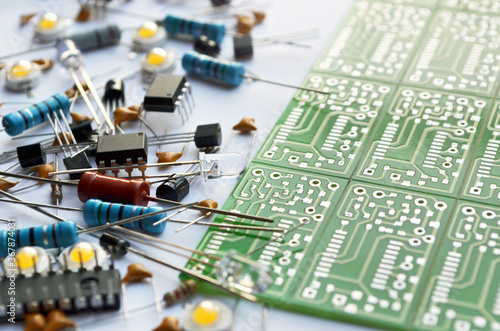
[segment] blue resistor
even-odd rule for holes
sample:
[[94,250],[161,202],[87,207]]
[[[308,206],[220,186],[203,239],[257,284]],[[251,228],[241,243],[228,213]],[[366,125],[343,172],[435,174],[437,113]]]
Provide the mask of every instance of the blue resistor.
[[70,108],[70,102],[68,96],[62,93],[58,93],[43,101],[18,111],[8,114],[3,117],[2,122],[6,132],[11,136],[15,136],[20,134],[26,130],[44,122],[47,121],[47,117],[54,111],[58,116],[60,108],[66,116]]
[[0,231],[0,257],[5,257],[20,247],[31,246],[37,246],[46,248],[69,247],[78,241],[78,232],[76,224],[70,221],[65,221],[55,224],[20,229],[13,231],[8,231],[4,230]]
[[197,38],[201,37],[203,35],[214,41],[218,44],[221,43],[226,33],[226,29],[224,24],[220,22],[212,21],[207,21],[195,19],[186,18],[174,15],[167,15],[164,20],[164,26],[169,34],[185,34],[193,36]]
[[[104,202],[98,199],[90,199],[86,201],[84,208],[84,221],[91,226],[97,226],[116,222],[127,218],[158,211],[163,210],[163,208],[155,206],[146,207],[136,205]],[[154,223],[166,217],[167,212],[151,216],[150,216],[140,220],[124,224],[123,226],[130,229],[147,231],[153,233],[162,233],[166,226],[166,222],[163,222],[156,226],[153,226]]]
[[239,86],[243,81],[245,74],[245,70],[242,64],[238,62],[229,62],[191,51],[183,54],[182,63],[183,69],[188,73],[218,80],[234,86]]

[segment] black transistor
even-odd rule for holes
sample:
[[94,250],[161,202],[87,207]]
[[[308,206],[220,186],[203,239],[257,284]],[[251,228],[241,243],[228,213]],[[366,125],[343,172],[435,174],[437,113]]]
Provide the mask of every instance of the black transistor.
[[239,58],[252,57],[253,55],[253,44],[252,37],[248,34],[241,35],[239,34],[233,37],[233,42],[234,52],[235,58]]
[[26,168],[40,165],[45,164],[45,154],[42,149],[42,147],[40,143],[33,144],[22,146],[17,147],[17,154],[19,162],[22,168]]
[[216,124],[198,125],[195,132],[194,139],[195,145],[199,148],[205,148],[209,147],[220,146],[222,139],[221,127],[219,123],[214,123]]
[[124,165],[128,162],[132,164],[138,164],[143,162],[147,162],[148,142],[147,136],[142,132],[135,133],[116,135],[111,135],[99,136],[96,154],[96,163],[99,167],[103,165],[108,166],[112,166],[113,164]]
[[214,57],[217,57],[220,53],[221,51],[220,47],[215,41],[211,40],[207,37],[202,35],[197,39],[196,40],[194,44],[194,50],[199,53]]
[[[190,102],[193,102],[190,86],[185,77],[186,76],[181,76],[165,74],[158,74],[149,87],[144,99],[143,106],[146,111],[165,112],[173,112],[177,109],[179,112],[183,121],[188,118],[188,112],[187,108],[190,107],[190,114],[192,111]],[[191,100],[186,100],[188,95]]]
[[80,143],[88,141],[93,131],[90,121],[87,119],[81,121],[75,122],[69,125],[74,137],[75,137],[76,142]]
[[[92,168],[92,167],[89,160],[87,155],[84,150],[81,151],[68,157],[63,158],[63,162],[67,170],[83,169],[87,169]],[[82,173],[73,173],[69,175],[71,180],[78,180],[84,174]]]

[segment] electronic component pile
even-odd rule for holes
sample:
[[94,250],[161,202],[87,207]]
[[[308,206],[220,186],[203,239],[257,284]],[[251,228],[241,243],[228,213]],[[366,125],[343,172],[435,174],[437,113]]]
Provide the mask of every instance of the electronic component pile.
[[[497,101],[500,65],[498,1],[421,0],[417,1],[357,1],[305,80],[304,86],[323,90],[329,94],[298,91],[224,205],[223,209],[273,218],[286,233],[251,233],[242,229],[230,234],[213,228],[209,230],[197,249],[220,257],[232,250],[270,267],[273,281],[269,289],[257,296],[272,306],[308,314],[388,329],[405,330],[500,330],[500,105]],[[227,216],[217,216],[215,223],[250,225],[255,222]],[[214,268],[191,260],[187,267],[207,275],[214,274]],[[214,262],[209,258],[193,254],[207,262]]]

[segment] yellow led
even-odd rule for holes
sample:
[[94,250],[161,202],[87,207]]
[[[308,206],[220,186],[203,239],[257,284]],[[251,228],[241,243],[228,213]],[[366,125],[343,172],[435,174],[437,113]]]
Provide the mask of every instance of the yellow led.
[[11,71],[13,76],[16,77],[20,77],[28,75],[31,71],[32,67],[30,62],[23,60],[24,61],[20,61],[12,67]]
[[58,22],[58,18],[56,14],[52,13],[47,13],[43,15],[38,24],[39,28],[44,30],[48,30],[52,29],[56,26]]
[[203,301],[193,310],[192,317],[194,322],[200,325],[210,325],[216,322],[219,318],[219,312],[216,306],[212,302],[208,301]]
[[83,242],[76,244],[72,249],[70,253],[70,258],[74,261],[78,263],[83,263],[87,262],[93,258],[94,256],[94,249],[90,243],[86,242]]
[[158,30],[158,26],[155,23],[151,22],[147,22],[142,26],[140,27],[138,31],[138,35],[142,38],[152,38],[156,34]]
[[21,269],[24,269],[33,267],[38,259],[38,253],[35,248],[31,247],[23,247],[17,252],[15,261],[16,265],[17,266]]
[[147,60],[148,64],[153,65],[159,65],[163,63],[166,59],[168,54],[165,50],[158,48],[153,48],[147,55]]

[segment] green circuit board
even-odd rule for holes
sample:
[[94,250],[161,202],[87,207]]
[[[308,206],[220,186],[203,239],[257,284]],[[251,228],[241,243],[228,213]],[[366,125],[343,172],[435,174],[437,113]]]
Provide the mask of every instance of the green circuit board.
[[[274,307],[381,328],[399,330],[500,330],[500,104],[497,100],[500,78],[500,0],[423,0],[359,1],[355,3],[304,81],[304,85],[330,92],[326,95],[302,91],[297,92],[224,205],[224,209],[274,218],[273,226],[288,230],[286,235],[268,232],[208,230],[197,249],[220,256],[232,249],[270,267],[273,279],[270,289],[256,296]],[[258,222],[219,216],[213,222],[236,224],[262,224]],[[191,262],[187,267],[212,276],[213,269],[203,264]]]

